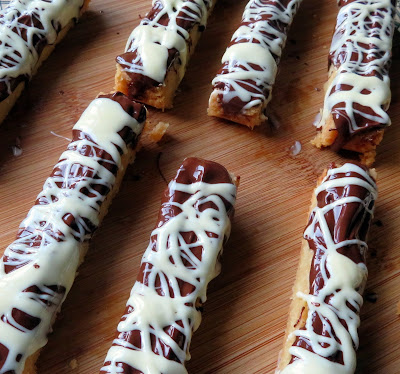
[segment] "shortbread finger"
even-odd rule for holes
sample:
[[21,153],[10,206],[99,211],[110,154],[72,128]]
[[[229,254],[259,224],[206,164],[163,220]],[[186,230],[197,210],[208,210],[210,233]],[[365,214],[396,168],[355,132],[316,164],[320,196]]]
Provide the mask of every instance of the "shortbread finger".
[[160,109],[172,108],[175,93],[185,73],[189,60],[206,25],[208,17],[214,5],[217,0],[183,0],[178,2],[170,0],[155,0],[151,10],[131,34],[126,45],[125,53],[117,56],[117,70],[115,78],[115,89],[124,93],[133,99]]
[[146,111],[142,104],[134,103],[121,93],[100,96],[91,103],[73,128],[73,138],[66,151],[62,154],[51,175],[46,181],[42,191],[38,196],[35,204],[21,225],[16,240],[5,250],[0,267],[0,373],[29,374],[35,373],[35,362],[41,349],[47,342],[47,336],[64,299],[72,286],[78,266],[82,262],[88,246],[88,242],[99,225],[120,185],[126,166],[134,159],[136,143],[144,125]]
[[366,254],[368,249],[366,241],[377,195],[374,170],[370,171],[365,167],[350,162],[340,167],[331,166],[323,176],[313,195],[309,221],[305,230],[297,276],[293,292],[293,299],[290,310],[285,340],[278,367],[278,373],[287,374],[334,373],[353,374],[356,367],[356,351],[359,345],[358,330],[360,322],[359,314],[363,301],[363,293],[367,279]]
[[286,42],[288,31],[298,8],[302,0],[251,0],[246,6],[240,26],[234,34],[228,47],[222,59],[222,66],[213,82],[213,90],[209,102],[208,115],[227,119],[252,128],[265,122],[267,118],[265,112],[267,105],[271,99],[272,88],[274,84],[282,51]]
[[319,148],[330,146],[335,150],[345,149],[359,153],[362,162],[369,166],[375,161],[376,148],[383,138],[384,129],[390,124],[390,119],[386,112],[389,106],[391,98],[390,83],[388,72],[391,61],[391,53],[394,28],[394,7],[391,0],[360,0],[346,1],[340,0],[339,4],[340,8],[329,54],[329,79],[325,86],[325,93],[324,104],[317,127],[318,133],[312,143]]
[[101,373],[119,373],[123,374],[140,373],[144,374],[187,373],[184,364],[189,358],[189,348],[193,332],[198,328],[201,320],[201,307],[206,299],[207,284],[220,272],[219,258],[224,243],[230,233],[230,220],[233,214],[236,195],[237,182],[224,167],[216,163],[194,158],[189,158],[185,160],[166,190],[162,202],[157,224],[150,237],[150,243],[143,257],[139,274],[128,301],[125,312],[118,326],[116,337],[107,355]]
[[30,1],[12,0],[9,5],[0,11],[0,123],[3,121],[23,91],[25,85],[36,72],[42,63],[51,53],[57,43],[66,35],[68,31],[86,9],[90,0],[64,0]]

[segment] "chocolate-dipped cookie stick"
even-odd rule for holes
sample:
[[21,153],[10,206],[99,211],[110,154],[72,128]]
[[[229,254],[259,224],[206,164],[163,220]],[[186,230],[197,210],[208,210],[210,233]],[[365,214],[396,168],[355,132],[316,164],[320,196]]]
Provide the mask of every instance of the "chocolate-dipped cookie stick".
[[359,314],[363,301],[363,293],[367,279],[366,254],[368,248],[366,241],[377,195],[376,185],[374,180],[375,172],[352,163],[347,163],[340,167],[332,166],[323,176],[313,195],[309,221],[305,230],[299,266],[295,283],[284,345],[277,372],[284,374],[308,374],[315,373],[338,374],[353,374],[356,367],[356,351],[359,345],[358,328],[360,323]]
[[318,133],[312,143],[319,148],[331,146],[336,150],[344,149],[360,153],[361,161],[369,167],[375,160],[376,148],[383,138],[384,129],[391,123],[386,111],[389,106],[391,98],[390,83],[388,72],[391,60],[392,39],[394,30],[394,8],[392,0],[340,0],[336,27],[333,37],[329,57],[329,79],[325,86],[325,93],[324,104],[317,127]]
[[38,1],[24,0],[12,0],[5,8],[0,10],[0,123],[4,120],[23,90],[27,81],[34,75],[42,63],[51,53],[56,45],[65,35],[79,17],[86,9],[90,0],[42,0]]
[[0,373],[27,374],[35,373],[35,362],[41,349],[47,342],[47,336],[64,299],[72,286],[78,266],[82,262],[88,247],[88,243],[107,211],[113,196],[117,192],[128,163],[133,161],[136,143],[144,125],[147,110],[140,104],[134,103],[121,93],[100,96],[91,103],[73,128],[73,138],[66,151],[62,154],[51,175],[46,181],[42,191],[20,227],[17,238],[5,251],[0,264]]
[[287,34],[301,0],[251,0],[246,6],[240,26],[234,34],[228,47],[222,59],[222,66],[213,82],[213,90],[209,102],[208,115],[223,118],[245,125],[251,128],[265,122],[267,118],[265,110],[271,98],[271,92],[276,76],[281,55],[287,38]]
[[200,309],[206,298],[207,285],[220,271],[219,257],[224,243],[230,233],[230,220],[233,215],[237,181],[220,164],[194,158],[189,158],[185,160],[165,192],[156,226],[150,237],[150,243],[143,257],[139,275],[127,303],[125,313],[118,326],[116,337],[107,355],[101,373],[141,374],[174,374],[187,373],[184,364],[190,358],[189,350],[192,334],[199,326],[201,319]]
[[175,93],[185,73],[189,60],[206,25],[208,17],[214,5],[217,0],[184,0],[180,1],[166,0],[155,0],[151,10],[133,31],[128,40],[125,52],[117,57],[117,72],[115,78],[115,89],[124,93],[131,98],[160,109],[172,108]]

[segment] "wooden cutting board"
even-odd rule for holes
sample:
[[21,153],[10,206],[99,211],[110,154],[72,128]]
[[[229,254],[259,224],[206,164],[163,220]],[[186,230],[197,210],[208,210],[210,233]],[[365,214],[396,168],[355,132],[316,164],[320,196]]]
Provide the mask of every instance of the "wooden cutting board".
[[[167,185],[161,175],[170,180],[185,156],[197,156],[218,161],[242,178],[231,238],[224,252],[222,273],[210,286],[202,324],[194,337],[191,349],[192,358],[187,366],[189,374],[265,374],[274,372],[282,342],[293,282],[311,194],[318,176],[331,161],[344,161],[330,150],[320,151],[308,144],[314,133],[312,122],[322,103],[323,97],[321,90],[326,79],[327,57],[337,9],[334,1],[304,0],[290,33],[270,107],[270,115],[279,127],[272,130],[266,127],[251,130],[206,116],[211,81],[217,71],[221,57],[240,19],[246,0],[220,0],[191,62],[172,111],[164,112],[150,110],[149,118],[154,124],[161,120],[171,123],[167,135],[159,146],[146,146],[139,154],[133,167],[129,168],[119,194],[93,242],[52,334],[38,361],[39,374],[96,373],[102,365],[138,270],[140,261],[156,219],[162,192]],[[150,0],[93,0],[89,10],[40,70],[13,113],[0,129],[0,242],[2,250],[14,239],[18,226],[33,203],[44,182],[68,141],[53,134],[69,137],[72,126],[89,103],[99,92],[112,90],[115,65],[114,57],[123,50],[131,31],[150,7]],[[390,110],[393,126],[389,128],[379,149],[376,165],[379,176],[380,194],[370,238],[369,279],[360,332],[361,343],[357,373],[400,374],[400,351],[397,343],[400,336],[400,320],[396,313],[396,305],[400,298],[400,128],[400,61],[398,50],[391,70],[393,98]],[[291,157],[289,149],[297,140],[303,145],[300,154]],[[23,152],[20,157],[13,156],[10,148],[20,141]],[[73,369],[72,359],[79,365]]]

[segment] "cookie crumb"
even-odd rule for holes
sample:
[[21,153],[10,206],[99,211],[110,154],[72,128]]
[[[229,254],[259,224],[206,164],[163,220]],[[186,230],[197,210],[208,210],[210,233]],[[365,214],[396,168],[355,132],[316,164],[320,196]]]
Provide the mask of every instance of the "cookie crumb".
[[72,359],[69,363],[69,367],[73,370],[77,368],[78,368],[78,363],[76,359]]
[[23,151],[21,145],[21,140],[18,136],[15,140],[15,145],[12,145],[11,148],[12,152],[15,157],[18,157],[22,155]]
[[301,151],[302,147],[300,142],[299,141],[295,141],[294,145],[293,145],[289,148],[289,152],[291,156],[297,156]]
[[160,121],[151,131],[149,134],[149,137],[152,141],[157,143],[158,142],[162,139],[169,126],[169,123],[164,122]]

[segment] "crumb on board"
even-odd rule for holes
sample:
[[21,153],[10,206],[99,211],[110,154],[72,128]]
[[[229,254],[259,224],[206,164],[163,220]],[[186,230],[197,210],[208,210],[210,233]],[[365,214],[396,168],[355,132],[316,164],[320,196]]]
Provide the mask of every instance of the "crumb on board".
[[295,141],[295,143],[289,148],[289,152],[291,156],[297,156],[301,151],[302,147],[300,142],[299,141]]
[[15,140],[15,144],[11,146],[11,151],[12,149],[13,156],[17,157],[22,155],[23,151],[21,145],[21,140],[18,136]]
[[69,363],[69,367],[73,370],[77,368],[78,366],[78,361],[76,359],[72,359]]
[[169,126],[169,123],[164,122],[160,121],[151,131],[149,134],[149,138],[154,142],[159,142],[163,137]]
[[11,145],[12,152],[15,157],[21,156],[23,152],[22,148],[18,147],[20,146],[13,145],[12,147]]

